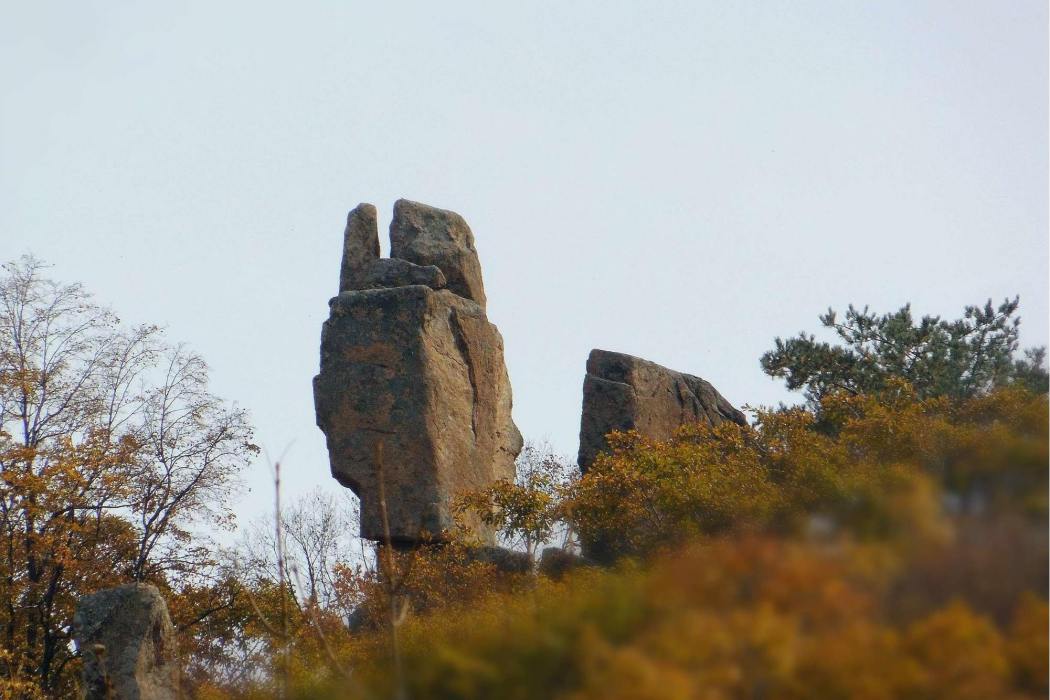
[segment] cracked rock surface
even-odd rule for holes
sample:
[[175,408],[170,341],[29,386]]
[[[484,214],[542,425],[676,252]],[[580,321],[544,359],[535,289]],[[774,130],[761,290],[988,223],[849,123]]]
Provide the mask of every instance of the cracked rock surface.
[[[382,444],[382,477],[392,541],[405,547],[439,535],[453,525],[451,506],[458,494],[492,485],[497,479],[514,479],[514,462],[523,442],[511,416],[512,395],[499,331],[486,317],[480,267],[471,230],[458,214],[399,199],[390,228],[392,258],[379,259],[375,207],[363,203],[350,213],[345,236],[339,295],[330,300],[330,316],[322,328],[320,372],[313,380],[317,423],[326,436],[332,475],[361,499],[361,536],[375,540],[384,540],[377,452]],[[494,535],[475,522],[472,526],[483,542],[491,543]]]
[[589,355],[584,383],[578,462],[582,472],[586,472],[598,453],[607,449],[606,435],[613,430],[636,430],[644,437],[659,441],[668,440],[679,426],[687,423],[702,422],[715,426],[725,421],[746,425],[746,416],[734,407],[708,382],[698,377],[673,370],[631,355],[595,349]]

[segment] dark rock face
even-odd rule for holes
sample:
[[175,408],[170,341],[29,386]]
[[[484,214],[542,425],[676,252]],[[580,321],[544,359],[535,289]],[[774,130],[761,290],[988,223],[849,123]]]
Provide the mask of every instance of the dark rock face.
[[606,434],[614,430],[636,430],[645,437],[656,440],[667,440],[682,424],[699,422],[716,425],[726,421],[746,425],[746,416],[729,403],[710,383],[698,377],[678,372],[630,355],[595,349],[589,355],[583,389],[583,402],[578,463],[584,473],[599,452],[607,449]]
[[[390,233],[409,231],[391,251],[453,251],[448,254],[415,255],[415,260],[370,258],[374,234],[356,226],[367,217],[350,214],[355,226],[345,245],[367,248],[344,252],[340,286],[352,279],[357,288],[345,289],[330,301],[330,316],[322,331],[320,372],[313,382],[317,423],[326,436],[333,476],[361,498],[361,536],[384,540],[376,449],[383,444],[383,480],[392,542],[407,546],[439,535],[454,524],[450,507],[457,494],[489,486],[499,479],[514,479],[514,460],[521,448],[521,436],[511,418],[511,389],[503,357],[502,338],[479,303],[456,292],[476,277],[475,293],[485,300],[472,235],[459,215],[401,200],[396,206]],[[482,541],[492,542],[492,533],[474,524]]]
[[130,584],[101,591],[81,599],[74,617],[74,637],[84,661],[82,674],[87,700],[177,700],[179,696],[179,680],[174,631],[164,601],[155,587],[147,584]]

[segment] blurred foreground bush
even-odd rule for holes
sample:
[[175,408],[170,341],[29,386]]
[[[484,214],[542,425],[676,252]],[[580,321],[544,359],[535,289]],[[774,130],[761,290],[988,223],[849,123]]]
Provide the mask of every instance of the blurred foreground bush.
[[[508,582],[492,568],[471,564],[458,549],[403,555],[397,606],[374,573],[350,575],[344,583],[362,610],[374,610],[372,625],[354,632],[330,628],[324,647],[304,640],[293,647],[292,696],[307,698],[787,698],[1021,698],[1047,695],[1047,398],[1015,387],[968,399],[920,398],[905,384],[895,382],[877,396],[825,396],[819,412],[797,409],[759,412],[755,428],[690,426],[662,445],[628,434],[614,436],[612,453],[598,458],[585,477],[554,489],[544,482],[546,498],[508,500],[503,489],[490,501],[508,512],[505,525],[514,532],[531,522],[518,512],[532,502],[558,516],[607,567],[577,569],[558,581],[525,575]],[[216,690],[212,697],[272,697],[273,684],[263,678],[254,686]],[[399,664],[393,663],[390,620],[383,610],[394,610]],[[328,672],[333,648],[345,673]]]
[[[408,621],[401,630],[408,697],[423,698],[935,698],[1004,698],[1045,696],[1047,605],[1034,592],[1019,596],[1004,626],[963,597],[944,602],[932,598],[911,616],[896,615],[892,605],[896,589],[911,562],[885,546],[842,542],[815,544],[760,537],[727,537],[689,546],[644,568],[624,565],[615,570],[582,572],[560,583],[541,579],[527,594],[495,595]],[[327,697],[394,697],[393,677],[384,647],[377,643],[357,662],[353,684],[329,689]],[[315,685],[301,697],[320,697]]]

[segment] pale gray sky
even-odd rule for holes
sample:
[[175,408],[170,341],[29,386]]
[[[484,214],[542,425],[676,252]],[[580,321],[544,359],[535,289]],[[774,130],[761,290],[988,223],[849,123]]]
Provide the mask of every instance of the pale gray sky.
[[[816,328],[819,312],[855,301],[887,312],[910,300],[917,311],[957,317],[965,304],[1021,294],[1024,344],[1045,344],[1048,336],[1047,5],[1043,0],[815,2],[454,2],[1,2],[0,7],[0,250],[5,261],[28,251],[54,264],[55,278],[82,282],[129,321],[161,323],[210,361],[214,391],[251,409],[260,442],[276,455],[291,443],[286,471],[293,494],[321,484],[333,489],[322,434],[314,426],[310,379],[317,370],[319,331],[336,286],[345,211],[363,200],[377,204],[385,227],[395,198],[406,197],[461,212],[476,233],[491,315],[504,336],[521,432],[575,455],[585,357],[593,346],[631,353],[710,379],[733,403],[771,404],[789,396],[759,370],[758,358],[775,336]],[[269,508],[268,469],[261,461],[247,478],[253,490],[238,508],[247,517]]]

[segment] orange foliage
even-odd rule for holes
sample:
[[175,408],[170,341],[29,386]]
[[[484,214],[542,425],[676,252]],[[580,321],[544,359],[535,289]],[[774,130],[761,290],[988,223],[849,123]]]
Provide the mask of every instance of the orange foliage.
[[[1047,645],[1046,567],[1047,398],[1009,389],[962,402],[919,399],[902,384],[877,397],[827,397],[819,420],[805,409],[759,412],[756,428],[688,426],[667,443],[653,443],[631,433],[612,436],[613,452],[600,458],[558,505],[591,551],[620,560],[617,569],[579,570],[559,582],[536,579],[531,588],[489,593],[466,607],[439,605],[407,620],[402,630],[405,670],[412,696],[434,698],[813,698],[1012,698],[1045,696]],[[329,687],[333,698],[391,691],[387,653],[376,645],[357,659],[359,688]]]

